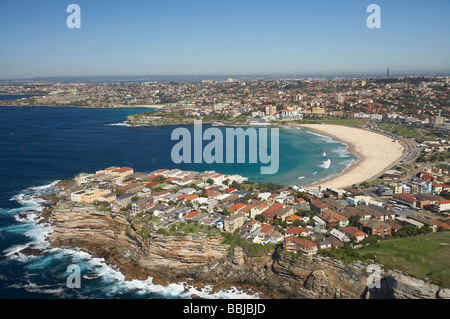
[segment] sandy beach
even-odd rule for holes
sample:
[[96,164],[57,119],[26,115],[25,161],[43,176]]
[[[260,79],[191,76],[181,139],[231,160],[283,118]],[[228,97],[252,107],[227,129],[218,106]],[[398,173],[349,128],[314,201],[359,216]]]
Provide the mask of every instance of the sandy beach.
[[152,105],[130,105],[125,107],[136,108],[163,108],[167,106],[164,104],[154,104]]
[[322,181],[309,186],[321,186],[321,188],[330,188],[341,189],[356,184],[376,178],[381,175],[381,173],[395,165],[402,156],[404,149],[401,143],[383,135],[358,128],[326,124],[302,124],[295,126],[303,127],[331,137],[346,144],[349,152],[358,156],[359,160],[348,168],[343,173],[328,180]]

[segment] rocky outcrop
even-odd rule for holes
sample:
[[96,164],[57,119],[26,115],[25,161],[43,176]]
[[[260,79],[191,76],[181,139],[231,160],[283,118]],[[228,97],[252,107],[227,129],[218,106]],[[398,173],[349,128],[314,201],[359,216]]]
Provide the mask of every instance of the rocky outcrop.
[[448,298],[449,291],[410,277],[400,272],[390,271],[382,274],[381,288],[367,289],[367,264],[360,262],[348,264],[326,257],[309,257],[280,254],[275,257],[271,254],[259,257],[250,257],[238,246],[232,248],[224,243],[221,235],[211,236],[201,233],[183,236],[167,236],[154,234],[142,236],[139,230],[139,225],[135,225],[122,214],[96,209],[91,205],[73,203],[65,200],[60,200],[49,217],[54,229],[49,239],[51,244],[57,246],[64,245],[82,247],[118,266],[128,279],[145,279],[149,276],[153,277],[154,282],[162,284],[192,278],[198,283],[212,284],[216,287],[223,287],[227,285],[238,285],[242,287],[251,287],[253,291],[259,291],[272,298],[425,298]]

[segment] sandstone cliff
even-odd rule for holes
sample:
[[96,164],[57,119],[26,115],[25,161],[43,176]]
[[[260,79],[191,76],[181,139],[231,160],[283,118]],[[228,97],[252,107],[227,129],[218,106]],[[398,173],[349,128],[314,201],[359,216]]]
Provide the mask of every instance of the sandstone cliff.
[[366,282],[368,276],[366,264],[359,262],[348,265],[333,259],[322,257],[294,257],[282,254],[277,256],[248,257],[240,246],[231,249],[229,245],[224,244],[221,236],[209,236],[202,234],[179,236],[167,236],[154,234],[143,236],[136,226],[122,214],[93,209],[92,205],[76,204],[61,199],[52,212],[50,218],[54,230],[49,239],[51,244],[57,246],[64,245],[82,247],[118,266],[128,279],[136,278],[145,280],[149,275],[158,283],[164,283],[191,278],[198,282],[209,284],[219,287],[233,284],[259,291],[273,298],[449,298],[449,291],[410,277],[396,271],[389,271],[382,274],[381,288],[367,289]]

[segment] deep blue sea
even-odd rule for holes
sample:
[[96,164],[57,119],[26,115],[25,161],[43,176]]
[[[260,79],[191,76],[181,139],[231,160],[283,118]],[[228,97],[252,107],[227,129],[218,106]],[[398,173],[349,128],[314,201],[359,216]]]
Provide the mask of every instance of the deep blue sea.
[[[337,174],[350,165],[357,158],[347,152],[344,144],[303,129],[286,127],[280,128],[280,168],[276,175],[261,175],[259,171],[262,164],[173,164],[170,153],[177,141],[171,141],[171,134],[176,126],[144,127],[129,127],[123,124],[127,115],[147,111],[141,108],[91,109],[68,107],[24,107],[2,106],[0,113],[0,298],[188,298],[193,294],[208,298],[240,298],[255,297],[236,290],[223,291],[212,294],[206,289],[200,291],[191,287],[187,289],[181,284],[172,284],[166,287],[153,284],[151,280],[126,282],[118,271],[86,253],[74,248],[51,248],[44,239],[51,231],[51,227],[36,223],[31,213],[24,219],[17,216],[22,211],[42,209],[42,203],[36,198],[40,194],[53,191],[54,181],[73,178],[79,172],[92,172],[110,166],[132,166],[136,171],[147,172],[161,168],[176,168],[199,171],[212,170],[222,173],[243,175],[251,180],[270,181],[286,185],[302,185]],[[67,267],[70,263],[80,265],[82,275],[81,288],[68,288],[66,282],[68,276]],[[38,258],[15,253],[31,245],[43,249],[46,253]],[[185,126],[191,130],[193,126]]]

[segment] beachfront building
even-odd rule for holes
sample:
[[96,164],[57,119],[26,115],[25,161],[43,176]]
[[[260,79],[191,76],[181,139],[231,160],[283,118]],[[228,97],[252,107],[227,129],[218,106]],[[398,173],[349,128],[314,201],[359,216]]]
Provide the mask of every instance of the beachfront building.
[[362,204],[365,205],[372,205],[381,206],[384,204],[382,203],[377,201],[368,196],[364,196],[360,195],[362,196],[347,197],[346,200],[346,202],[350,205],[355,205],[357,206]]
[[443,200],[445,201],[440,201],[436,202],[433,206],[433,212],[439,212],[450,211],[450,200]]

